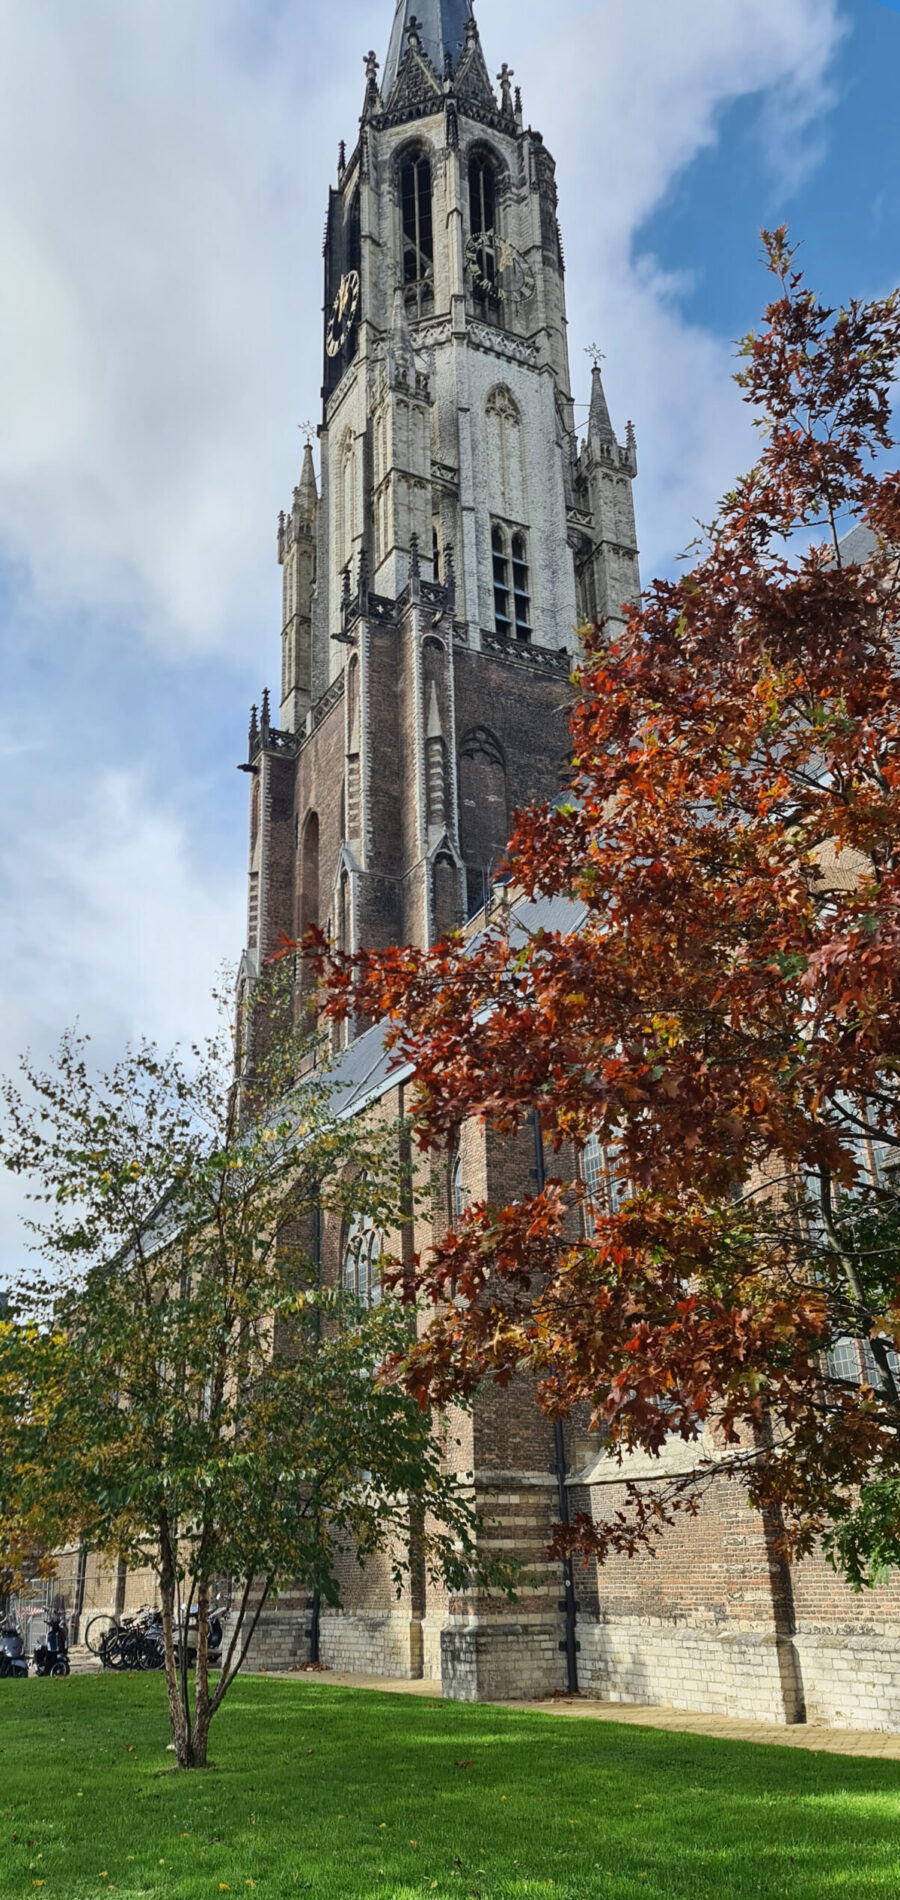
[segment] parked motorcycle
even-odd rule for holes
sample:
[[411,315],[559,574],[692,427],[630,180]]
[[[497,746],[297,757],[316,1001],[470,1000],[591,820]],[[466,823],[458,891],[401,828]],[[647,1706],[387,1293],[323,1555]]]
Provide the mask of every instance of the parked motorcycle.
[[34,1661],[35,1673],[40,1677],[62,1677],[71,1674],[68,1649],[68,1632],[63,1618],[59,1612],[52,1612],[48,1619],[47,1635],[45,1641],[34,1650]]
[[26,1679],[29,1674],[23,1639],[16,1624],[11,1620],[7,1620],[0,1627],[0,1679],[11,1678]]

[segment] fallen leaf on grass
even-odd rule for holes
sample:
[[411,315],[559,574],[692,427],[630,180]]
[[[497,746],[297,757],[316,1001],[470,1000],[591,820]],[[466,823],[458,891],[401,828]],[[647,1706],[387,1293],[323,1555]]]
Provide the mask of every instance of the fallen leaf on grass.
[[454,1767],[462,1769],[469,1768],[475,1764],[474,1760],[459,1760],[454,1762]]

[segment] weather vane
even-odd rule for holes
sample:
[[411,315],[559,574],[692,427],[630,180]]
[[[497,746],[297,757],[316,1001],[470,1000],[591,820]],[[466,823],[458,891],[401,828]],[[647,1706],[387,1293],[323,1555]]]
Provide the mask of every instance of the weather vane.
[[316,425],[308,421],[297,426],[300,432],[304,435],[307,446],[312,447],[313,438],[316,434]]
[[606,360],[605,354],[600,348],[598,344],[594,343],[586,348],[585,352],[591,360],[592,364],[595,369],[599,368],[601,363]]

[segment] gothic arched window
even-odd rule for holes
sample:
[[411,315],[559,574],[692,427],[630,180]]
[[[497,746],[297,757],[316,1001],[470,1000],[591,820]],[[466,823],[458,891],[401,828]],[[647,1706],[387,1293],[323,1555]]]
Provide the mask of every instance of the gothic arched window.
[[345,1290],[366,1306],[376,1306],[381,1302],[382,1294],[379,1267],[381,1256],[384,1251],[383,1240],[361,1214],[356,1214],[351,1221],[344,1249],[343,1276]]
[[609,1149],[603,1145],[596,1133],[591,1133],[581,1152],[581,1175],[587,1194],[584,1210],[585,1231],[589,1236],[595,1232],[598,1217],[617,1214],[628,1191],[618,1171],[616,1145]]
[[497,224],[497,166],[492,156],[482,148],[476,148],[469,160],[469,206],[470,232],[474,248],[472,259],[473,275],[473,301],[477,313],[488,320],[498,321],[500,308],[496,242]]
[[467,871],[468,909],[471,916],[485,901],[490,878],[505,855],[509,833],[507,779],[504,755],[496,737],[487,727],[475,727],[462,738],[459,750],[459,803],[460,849]]
[[399,169],[399,184],[402,236],[402,277],[407,307],[412,318],[423,318],[434,311],[434,248],[431,165],[428,156],[422,150],[411,150],[402,157]]
[[311,928],[318,927],[320,919],[319,821],[316,812],[310,812],[306,819],[301,836],[299,901],[299,931],[301,935]]
[[466,1194],[463,1180],[462,1159],[458,1152],[451,1170],[450,1185],[451,1220],[455,1230],[459,1227],[463,1219],[466,1206]]

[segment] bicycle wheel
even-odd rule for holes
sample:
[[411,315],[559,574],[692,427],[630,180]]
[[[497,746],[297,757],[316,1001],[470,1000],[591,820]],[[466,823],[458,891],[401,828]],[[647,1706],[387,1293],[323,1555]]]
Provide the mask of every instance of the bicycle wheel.
[[90,1619],[85,1628],[84,1639],[86,1646],[91,1653],[99,1658],[102,1654],[104,1640],[118,1630],[115,1618],[107,1613],[99,1613]]

